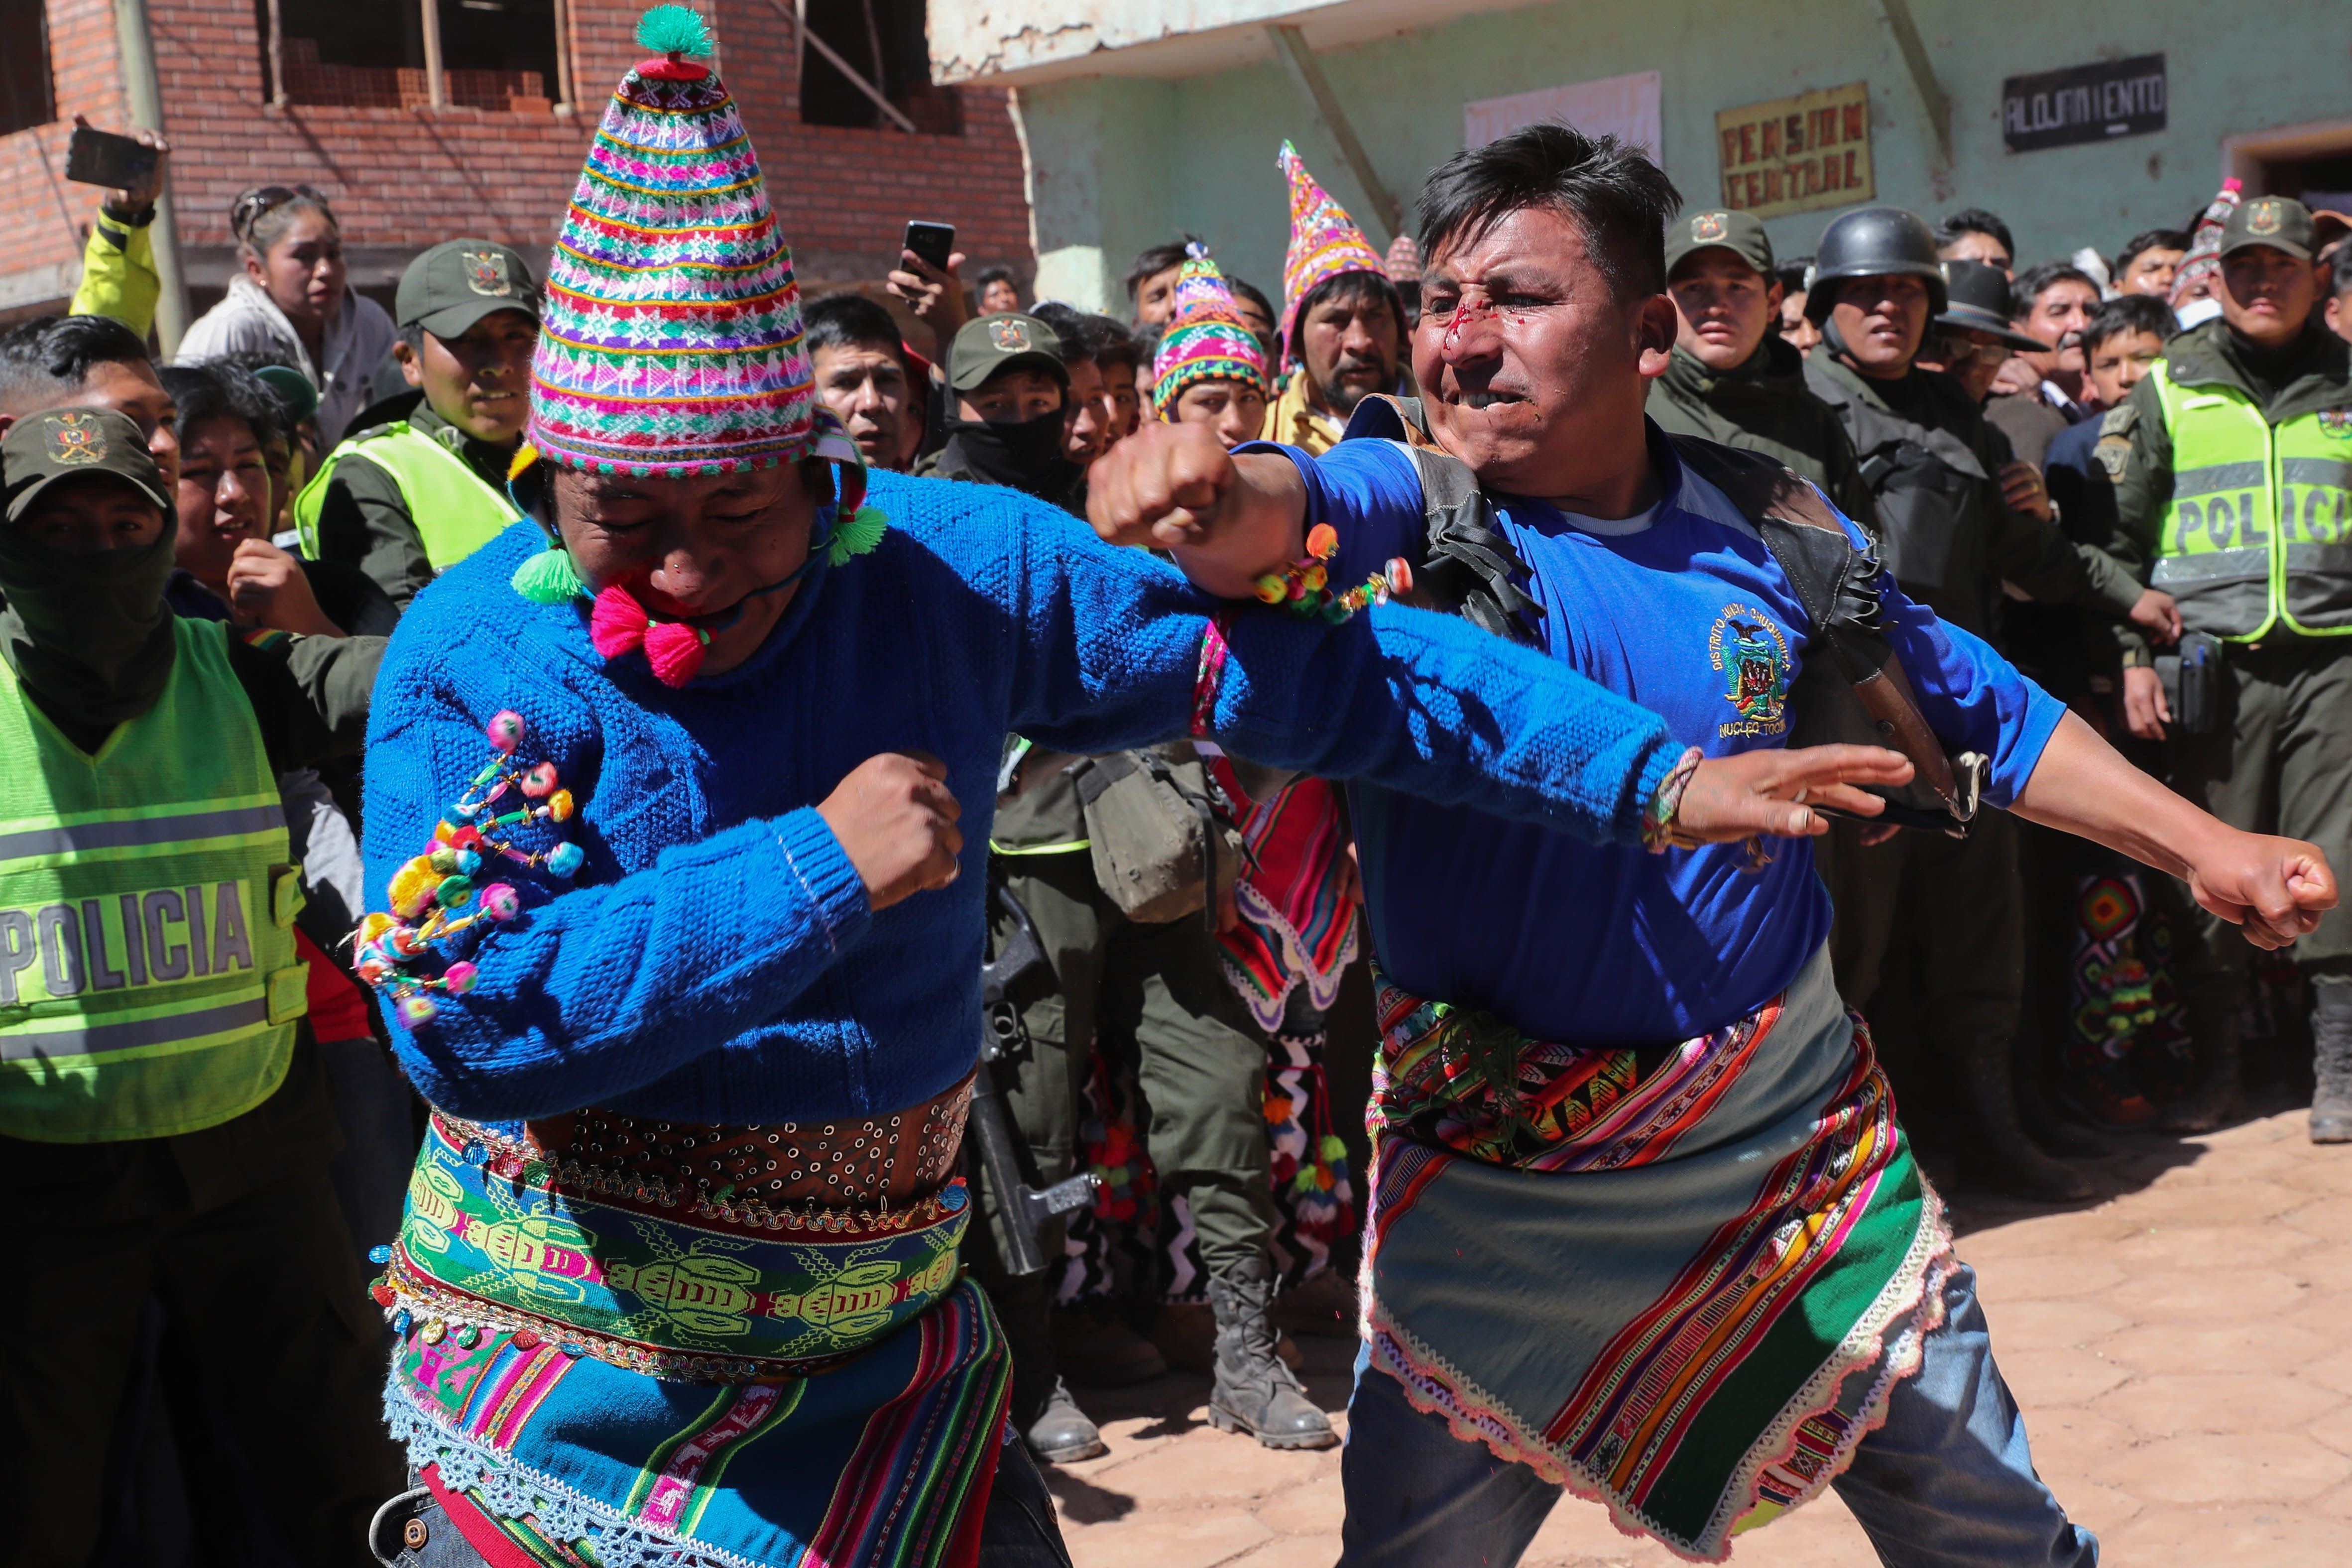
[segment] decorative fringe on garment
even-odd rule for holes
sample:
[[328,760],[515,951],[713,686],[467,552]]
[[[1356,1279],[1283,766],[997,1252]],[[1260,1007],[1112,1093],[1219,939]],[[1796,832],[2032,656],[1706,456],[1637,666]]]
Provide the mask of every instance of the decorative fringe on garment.
[[1940,1323],[1942,1276],[1950,1268],[1950,1232],[1904,1140],[1865,1029],[1838,1002],[1825,955],[1816,954],[1784,995],[1723,1030],[1655,1051],[1579,1050],[1512,1035],[1496,1020],[1381,987],[1382,1043],[1370,1121],[1376,1152],[1362,1291],[1372,1360],[1457,1434],[1609,1508],[1622,1531],[1655,1537],[1685,1560],[1722,1562],[1731,1537],[1819,1494],[1883,1416],[1894,1384],[1916,1370],[1922,1338]]
[[[1328,1012],[1336,1000],[1344,972],[1359,952],[1359,922],[1342,875],[1347,842],[1334,786],[1320,779],[1302,776],[1260,802],[1251,803],[1239,824],[1246,867],[1235,890],[1241,922],[1219,937],[1225,973],[1263,1031],[1279,1032],[1292,992],[1303,984],[1316,1013]],[[1210,757],[1210,769],[1228,798],[1239,805],[1248,800],[1227,758]]]

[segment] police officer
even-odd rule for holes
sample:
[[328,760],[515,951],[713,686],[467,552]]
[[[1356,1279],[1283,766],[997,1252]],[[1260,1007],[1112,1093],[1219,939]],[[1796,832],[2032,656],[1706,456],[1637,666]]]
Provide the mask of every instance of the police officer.
[[[1948,309],[1945,280],[1930,230],[1915,214],[1877,206],[1842,214],[1822,235],[1806,305],[1824,341],[1806,363],[1807,384],[1839,414],[1876,503],[1885,562],[1906,591],[1950,623],[1980,636],[1993,635],[2004,582],[2043,602],[2071,602],[2164,628],[2170,605],[2096,549],[2073,544],[2053,526],[2040,485],[2002,484],[2007,447],[1950,378],[1914,367],[1930,319]],[[2021,1127],[2012,1059],[2022,983],[2023,911],[2014,825],[2004,812],[1980,813],[1967,840],[1911,832],[1874,845],[1853,825],[1840,825],[1822,866],[1838,911],[1832,952],[1848,1003],[1868,1010],[1889,956],[1906,955],[1916,967],[1918,1033],[1957,1081],[1977,1126],[1964,1151],[1981,1178],[2032,1195],[2081,1198],[2092,1191],[2084,1177],[2036,1148]],[[2012,497],[2039,502],[2036,511],[2021,510]]]
[[1843,511],[1870,530],[1875,527],[1874,502],[1839,417],[1805,385],[1803,355],[1776,330],[1782,295],[1769,240],[1759,220],[1746,212],[1715,210],[1679,218],[1665,230],[1666,289],[1677,310],[1677,339],[1667,371],[1650,384],[1648,416],[1666,431],[1767,453],[1815,484]]
[[540,326],[539,288],[521,255],[508,247],[479,239],[456,239],[429,247],[405,268],[396,293],[397,358],[406,383],[419,394],[408,416],[360,429],[331,452],[294,504],[305,556],[361,565],[403,608],[419,589],[502,531],[519,513],[508,496],[508,475],[528,419],[532,360]]
[[139,425],[113,409],[65,407],[26,414],[0,440],[5,501],[0,536],[0,1200],[20,1287],[0,1293],[0,1342],[19,1348],[0,1384],[0,1471],[8,1491],[8,1561],[29,1565],[87,1563],[97,1545],[105,1458],[150,1292],[161,1292],[190,1328],[244,1451],[268,1476],[257,1499],[304,1564],[346,1563],[373,1509],[401,1474],[375,1417],[382,1335],[327,1169],[338,1141],[323,1071],[305,1026],[306,967],[296,956],[300,868],[290,864],[278,773],[359,749],[382,638],[297,638],[173,616],[163,596],[175,561],[172,505]]
[[1027,314],[1010,312],[973,319],[963,325],[951,342],[947,374],[951,402],[942,446],[918,463],[916,473],[942,479],[1007,486],[1085,516],[1085,469],[1066,458],[1071,379],[1058,331],[1050,323]]
[[[2303,834],[2337,856],[2352,850],[2352,404],[2345,343],[2320,325],[2313,216],[2299,201],[2268,195],[2242,203],[2227,222],[2221,244],[2221,315],[2170,340],[2163,360],[2104,421],[2095,454],[2116,497],[2114,551],[2177,596],[2184,626],[2221,640],[2218,710],[2193,734],[2167,701],[2144,639],[2126,639],[2126,720],[2136,735],[2168,738],[2174,784],[2229,824]],[[2188,998],[2200,1058],[2200,1079],[2168,1116],[2171,1128],[2200,1131],[2220,1124],[2236,1105],[2248,975],[2209,920],[2189,977]],[[2317,1086],[2308,1127],[2314,1142],[2352,1142],[2352,921],[2332,913],[2294,950],[2311,987]]]

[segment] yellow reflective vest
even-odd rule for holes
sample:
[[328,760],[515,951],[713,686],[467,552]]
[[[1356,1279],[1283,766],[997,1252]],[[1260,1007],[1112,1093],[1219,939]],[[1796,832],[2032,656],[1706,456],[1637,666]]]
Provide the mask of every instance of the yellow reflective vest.
[[397,482],[428,561],[436,573],[445,572],[496,537],[519,516],[507,496],[483,479],[463,458],[432,437],[403,422],[395,422],[340,443],[295,500],[294,519],[306,558],[319,559],[318,523],[331,477],[341,458],[356,453],[383,468]]
[[103,1142],[177,1135],[222,1123],[259,1105],[283,1082],[306,997],[307,964],[297,961],[293,925],[302,897],[276,784],[251,704],[230,666],[225,624],[181,619],[171,679],[151,710],[118,727],[95,755],[80,751],[34,705],[5,662],[0,662],[0,1135],[47,1142]]
[[2255,400],[2233,385],[2178,385],[2162,362],[2151,371],[2172,448],[2171,495],[2159,514],[2152,585],[2174,595],[2186,626],[2232,640],[2251,641],[2279,633],[2313,637],[2352,635],[2352,409],[2314,410],[2273,426]]

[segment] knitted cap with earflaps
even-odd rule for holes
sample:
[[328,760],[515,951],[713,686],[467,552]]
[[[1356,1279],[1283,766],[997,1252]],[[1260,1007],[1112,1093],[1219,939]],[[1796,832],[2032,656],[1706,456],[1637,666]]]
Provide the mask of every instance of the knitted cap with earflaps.
[[711,52],[703,20],[683,5],[659,5],[645,15],[637,41],[657,53],[625,76],[604,114],[551,255],[534,374],[530,442],[550,462],[594,471],[646,476],[711,475],[758,468],[807,455],[814,433],[813,377],[790,253],[769,205],[758,161],[728,90],[713,71],[683,57]]
[[1280,329],[1287,357],[1297,359],[1296,315],[1304,298],[1327,280],[1349,272],[1368,272],[1387,279],[1388,274],[1382,259],[1347,213],[1309,174],[1290,141],[1283,142],[1276,163],[1288,183],[1291,228],[1284,266],[1284,305]]
[[1228,284],[1203,246],[1193,242],[1180,270],[1173,294],[1174,311],[1154,353],[1151,395],[1155,410],[1164,416],[1186,388],[1203,381],[1226,380],[1254,386],[1263,395],[1270,395],[1264,348],[1241,315]]

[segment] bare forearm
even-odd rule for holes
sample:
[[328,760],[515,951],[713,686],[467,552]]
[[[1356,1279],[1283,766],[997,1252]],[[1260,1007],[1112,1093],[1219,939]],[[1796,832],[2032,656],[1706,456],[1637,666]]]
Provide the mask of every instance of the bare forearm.
[[1171,552],[1178,565],[1197,587],[1224,598],[1253,598],[1258,577],[1281,571],[1303,556],[1307,492],[1297,469],[1287,458],[1275,454],[1241,454],[1233,458],[1237,479],[1213,510],[1200,514],[1188,537],[1173,545]]
[[2214,818],[2128,762],[2077,716],[2069,711],[2054,732],[2012,809],[2026,819],[2097,842],[2184,879],[2225,828]]

